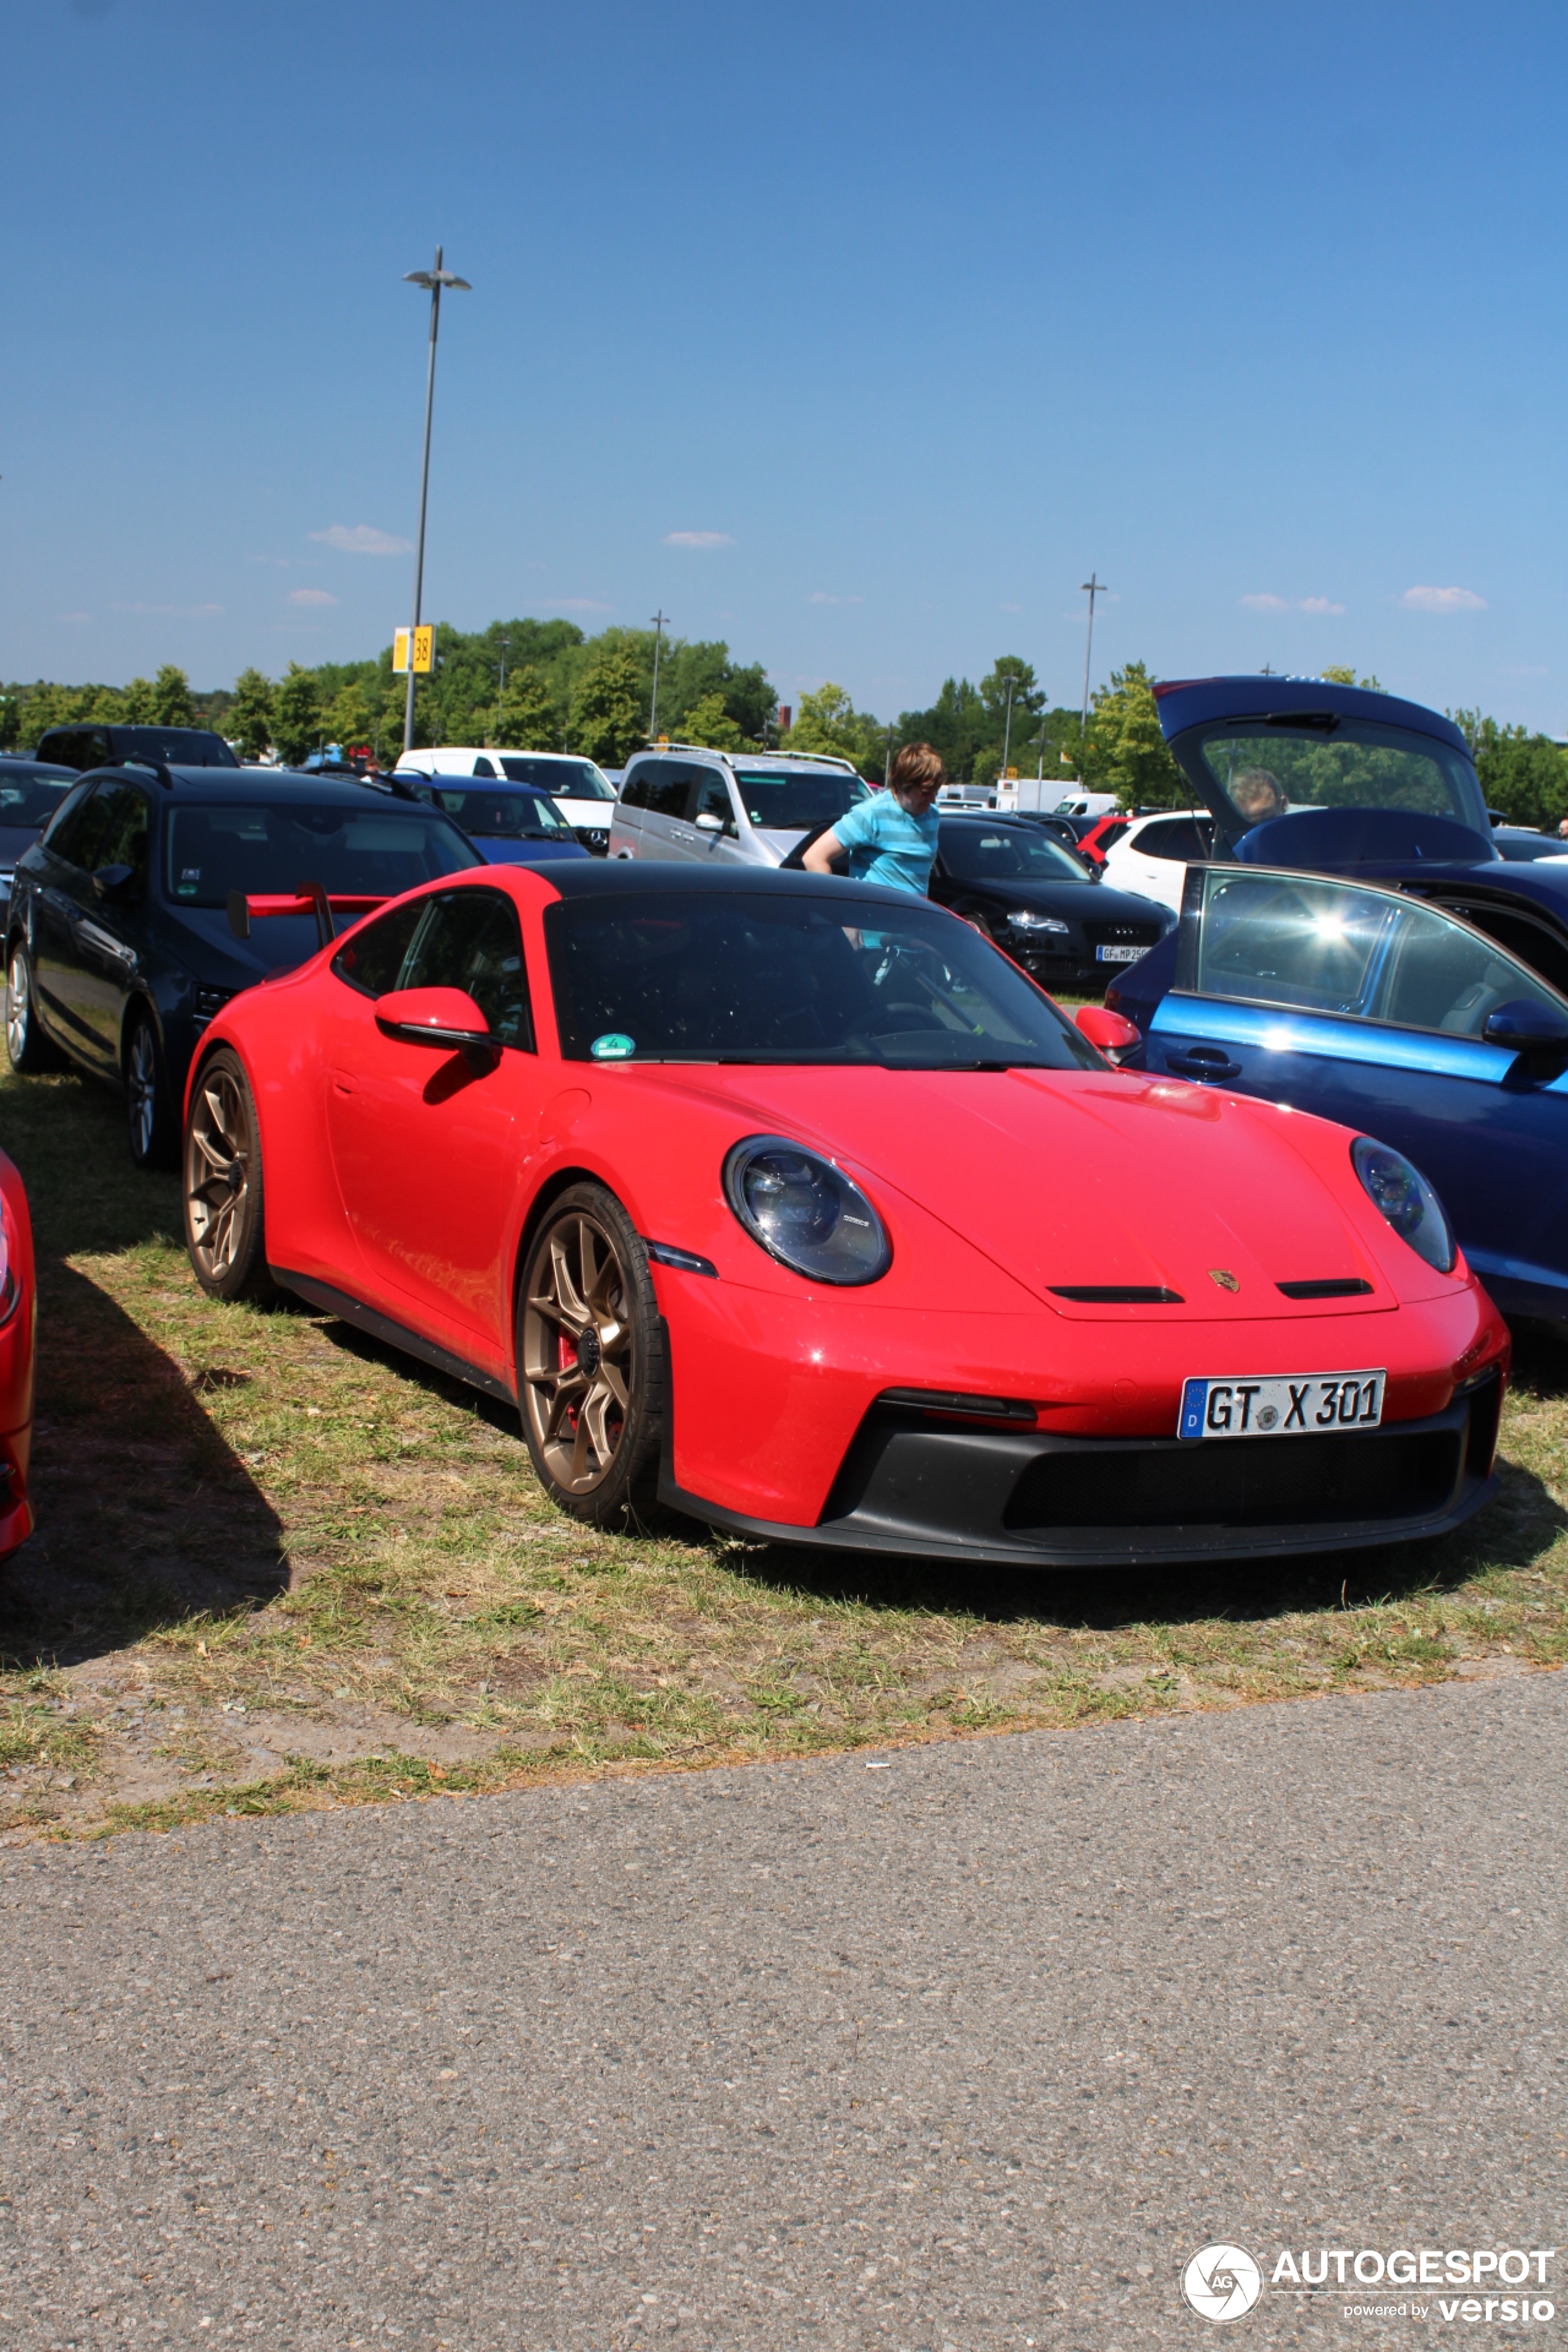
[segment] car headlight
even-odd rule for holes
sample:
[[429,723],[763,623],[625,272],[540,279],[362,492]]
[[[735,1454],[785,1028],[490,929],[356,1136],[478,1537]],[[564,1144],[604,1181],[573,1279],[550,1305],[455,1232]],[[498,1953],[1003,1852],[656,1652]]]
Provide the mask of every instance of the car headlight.
[[774,1258],[811,1279],[845,1286],[862,1286],[882,1277],[891,1262],[890,1245],[878,1213],[860,1189],[826,1158],[784,1138],[752,1136],[731,1148],[723,1163],[723,1189],[732,1211],[752,1237]]
[[1007,919],[1010,927],[1024,933],[1068,935],[1069,925],[1059,919],[1030,911],[1019,910],[1010,912]]
[[1432,1185],[1402,1154],[1363,1135],[1352,1142],[1351,1154],[1355,1172],[1371,1200],[1394,1230],[1431,1266],[1445,1273],[1451,1272],[1457,1258],[1457,1244],[1446,1213]]

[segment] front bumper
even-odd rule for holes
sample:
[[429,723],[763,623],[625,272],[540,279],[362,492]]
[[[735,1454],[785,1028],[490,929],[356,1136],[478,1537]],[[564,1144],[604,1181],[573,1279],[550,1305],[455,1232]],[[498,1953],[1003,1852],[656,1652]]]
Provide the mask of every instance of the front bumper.
[[1455,1529],[1489,1499],[1503,1383],[1495,1370],[1438,1413],[1363,1433],[1226,1442],[1064,1435],[980,1424],[879,1400],[861,1423],[815,1526],[752,1519],[681,1490],[666,1462],[660,1500],[701,1520],[763,1540],[999,1565],[1064,1569],[1249,1559],[1358,1549],[1435,1538]]

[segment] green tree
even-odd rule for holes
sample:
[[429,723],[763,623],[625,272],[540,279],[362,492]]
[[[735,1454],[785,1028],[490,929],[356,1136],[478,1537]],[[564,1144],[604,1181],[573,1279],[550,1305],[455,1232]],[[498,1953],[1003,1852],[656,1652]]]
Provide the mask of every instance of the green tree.
[[342,687],[324,713],[323,727],[327,739],[347,750],[352,746],[372,742],[375,728],[375,714],[364,688],[356,679]]
[[1458,709],[1447,713],[1469,742],[1487,804],[1514,823],[1554,832],[1568,812],[1568,754],[1547,736],[1529,732],[1521,726],[1500,725],[1477,709]]
[[285,765],[295,766],[316,748],[321,735],[321,702],[316,675],[292,660],[277,690],[274,708],[274,740]]
[[153,724],[170,727],[189,727],[195,723],[195,710],[187,674],[173,663],[160,667],[153,687]]
[[731,751],[741,748],[743,740],[741,729],[729,713],[722,692],[710,691],[689,709],[679,723],[679,732],[682,740],[715,750]]
[[1098,690],[1094,697],[1083,768],[1083,780],[1096,790],[1114,791],[1123,807],[1186,805],[1192,793],[1163,740],[1152,693],[1152,682],[1145,665],[1136,661],[1111,674],[1110,686]]
[[234,698],[228,714],[229,730],[244,758],[258,761],[271,743],[274,717],[274,691],[270,681],[255,667],[247,667],[236,680]]
[[132,678],[122,691],[122,701],[124,723],[133,725],[150,725],[157,723],[156,691],[153,681],[138,677]]
[[647,703],[643,699],[639,667],[633,647],[613,642],[598,652],[581,674],[572,698],[570,728],[572,748],[606,766],[621,767],[646,740]]
[[888,730],[870,713],[858,712],[847,691],[830,680],[816,692],[803,694],[785,743],[791,750],[831,753],[845,757],[879,782],[883,770]]
[[1353,667],[1349,666],[1331,665],[1323,667],[1318,675],[1324,681],[1379,692],[1386,691],[1374,676],[1357,678]]
[[499,740],[503,745],[520,750],[554,749],[559,741],[556,702],[542,671],[531,662],[509,675],[500,704]]

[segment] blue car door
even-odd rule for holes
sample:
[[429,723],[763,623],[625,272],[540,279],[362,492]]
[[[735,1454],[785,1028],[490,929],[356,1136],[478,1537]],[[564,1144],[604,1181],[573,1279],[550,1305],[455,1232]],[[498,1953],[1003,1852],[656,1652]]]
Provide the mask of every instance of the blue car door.
[[1370,1134],[1407,1154],[1438,1189],[1468,1260],[1505,1313],[1568,1319],[1568,1058],[1531,1058],[1483,1038],[1488,1015],[1506,1004],[1541,1005],[1568,1022],[1568,1004],[1515,958],[1450,914],[1397,893],[1307,875],[1214,866],[1191,875],[1173,989],[1158,1005],[1146,1038],[1148,1068],[1265,1097]]

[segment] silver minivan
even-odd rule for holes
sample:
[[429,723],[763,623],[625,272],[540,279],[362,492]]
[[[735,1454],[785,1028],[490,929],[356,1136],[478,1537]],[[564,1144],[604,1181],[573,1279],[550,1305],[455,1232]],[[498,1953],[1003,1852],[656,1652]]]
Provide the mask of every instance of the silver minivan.
[[612,818],[610,856],[778,866],[805,836],[834,822],[871,793],[850,762],[829,755],[725,751],[671,743],[635,757],[627,765]]

